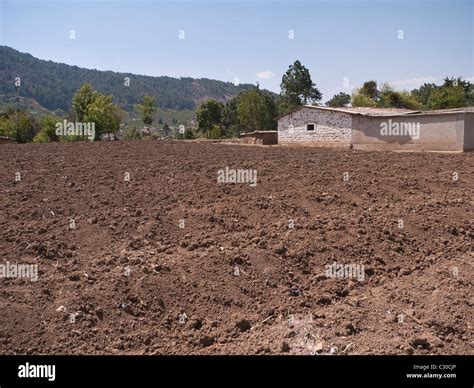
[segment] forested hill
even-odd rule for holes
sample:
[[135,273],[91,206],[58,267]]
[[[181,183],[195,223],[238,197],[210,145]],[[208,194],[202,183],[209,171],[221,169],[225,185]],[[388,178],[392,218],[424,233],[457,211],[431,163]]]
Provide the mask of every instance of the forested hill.
[[[39,104],[50,110],[62,109],[68,111],[74,93],[83,83],[88,82],[99,92],[114,95],[114,101],[128,111],[132,111],[134,105],[146,94],[156,96],[156,103],[160,108],[178,110],[195,109],[201,100],[212,98],[223,101],[237,94],[241,91],[252,88],[251,84],[242,84],[236,87],[233,83],[207,79],[175,78],[164,76],[156,77],[109,71],[92,70],[39,59],[6,46],[0,46],[0,94],[21,96],[35,99]],[[15,77],[21,77],[21,87],[15,87]],[[127,76],[130,80],[130,86],[123,85]]]

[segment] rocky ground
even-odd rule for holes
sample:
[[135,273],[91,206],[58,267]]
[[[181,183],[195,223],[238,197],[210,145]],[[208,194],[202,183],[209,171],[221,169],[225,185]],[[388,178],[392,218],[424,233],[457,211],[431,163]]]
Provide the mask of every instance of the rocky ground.
[[[473,230],[474,154],[385,153],[313,148],[248,146],[193,142],[141,141],[34,145],[1,145],[0,263],[38,264],[38,281],[25,278],[0,278],[0,354],[473,354]],[[218,183],[218,169],[257,169],[257,186],[247,183]],[[359,276],[327,277],[326,266],[333,263],[359,266]]]

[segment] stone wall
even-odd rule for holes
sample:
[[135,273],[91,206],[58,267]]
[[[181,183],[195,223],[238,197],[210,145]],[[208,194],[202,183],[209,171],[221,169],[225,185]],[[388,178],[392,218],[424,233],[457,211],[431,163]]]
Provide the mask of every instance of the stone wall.
[[[347,113],[320,109],[308,107],[304,107],[292,113],[282,117],[278,121],[278,143],[303,142],[308,142],[318,145],[349,146],[351,139],[351,115]],[[315,124],[315,131],[308,131],[305,124]]]

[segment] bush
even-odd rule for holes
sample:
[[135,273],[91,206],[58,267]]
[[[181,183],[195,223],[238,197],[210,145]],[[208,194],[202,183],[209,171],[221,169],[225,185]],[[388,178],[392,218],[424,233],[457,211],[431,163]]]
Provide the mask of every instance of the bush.
[[36,134],[32,141],[34,143],[47,143],[51,141],[46,131],[42,129],[41,131]]
[[217,125],[213,125],[211,129],[208,131],[207,136],[208,139],[220,139],[222,135],[222,131],[220,127]]
[[186,128],[184,135],[184,138],[187,139],[193,139],[195,138],[195,134],[192,128]]
[[19,143],[24,143],[32,141],[39,129],[39,123],[31,116],[24,111],[13,109],[9,109],[4,113],[0,113],[0,135],[14,138]]
[[376,106],[376,102],[374,100],[367,96],[363,94],[354,94],[352,98],[352,106],[355,107],[374,107]]
[[48,116],[43,118],[40,124],[40,130],[33,139],[33,143],[40,143],[55,142],[59,141],[59,137],[56,133],[56,123],[60,120],[56,117],[52,116]]
[[132,128],[132,129],[127,130],[124,135],[124,140],[138,140],[142,139],[142,134],[138,131],[137,130]]
[[194,139],[196,138],[196,134],[192,128],[186,128],[184,133],[179,132],[176,132],[175,138],[178,140],[185,140]]
[[430,109],[443,109],[456,108],[463,107],[467,105],[466,96],[465,92],[461,86],[444,86],[437,89],[432,92],[428,99],[428,105]]

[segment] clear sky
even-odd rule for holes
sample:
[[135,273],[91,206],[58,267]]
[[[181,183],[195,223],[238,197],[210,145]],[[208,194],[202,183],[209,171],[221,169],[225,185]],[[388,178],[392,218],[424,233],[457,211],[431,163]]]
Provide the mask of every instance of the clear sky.
[[[474,82],[473,55],[473,0],[345,1],[299,1],[283,0],[209,1],[205,0],[183,1],[84,1],[0,0],[0,43],[40,58],[84,67],[158,76],[163,75],[178,77],[203,77],[233,82],[236,76],[241,83],[260,83],[261,87],[278,92],[282,75],[297,58],[309,69],[313,80],[323,93],[323,102],[339,91],[350,92],[367,80],[374,79],[380,83],[389,82],[399,90],[409,90],[425,82],[440,82],[444,76],[461,76]],[[70,38],[74,29],[75,39]]]

